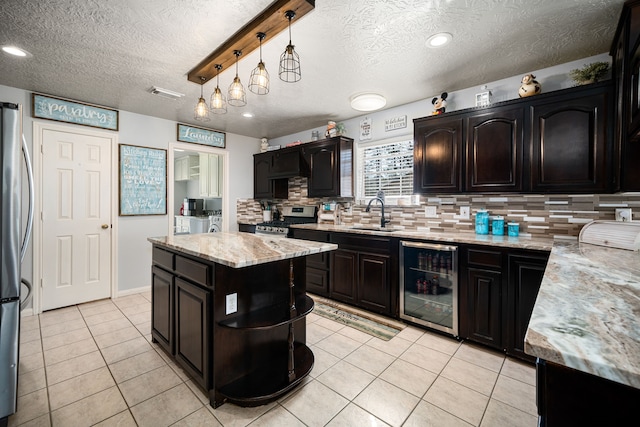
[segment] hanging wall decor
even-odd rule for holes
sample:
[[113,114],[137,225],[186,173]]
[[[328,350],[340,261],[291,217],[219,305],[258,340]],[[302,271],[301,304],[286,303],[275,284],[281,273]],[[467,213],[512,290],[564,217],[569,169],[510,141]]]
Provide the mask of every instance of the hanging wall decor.
[[55,97],[47,95],[32,93],[32,117],[81,125],[110,130],[118,131],[118,110],[72,100],[68,99]]
[[119,149],[119,216],[145,215],[166,215],[167,211],[167,150],[120,144]]
[[226,133],[210,129],[202,128],[190,125],[177,123],[177,140],[182,142],[195,143],[214,147],[225,148],[226,142]]

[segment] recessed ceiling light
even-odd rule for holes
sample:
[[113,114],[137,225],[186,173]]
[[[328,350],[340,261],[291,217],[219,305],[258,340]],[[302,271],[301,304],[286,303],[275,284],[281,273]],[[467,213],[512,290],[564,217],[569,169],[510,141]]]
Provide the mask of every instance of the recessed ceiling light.
[[386,99],[381,95],[374,93],[361,93],[363,94],[358,94],[351,97],[350,102],[352,108],[359,111],[372,111],[377,110],[383,108],[386,104]]
[[246,112],[242,114],[244,118],[245,117],[248,118],[252,118],[254,115],[252,113]]
[[441,47],[449,43],[452,39],[452,35],[449,33],[442,32],[444,33],[438,33],[433,35],[429,37],[426,43],[428,47],[432,48],[436,48]]
[[7,45],[6,46],[2,46],[2,50],[7,53],[15,56],[24,57],[28,57],[32,56],[30,53],[25,50],[15,46]]

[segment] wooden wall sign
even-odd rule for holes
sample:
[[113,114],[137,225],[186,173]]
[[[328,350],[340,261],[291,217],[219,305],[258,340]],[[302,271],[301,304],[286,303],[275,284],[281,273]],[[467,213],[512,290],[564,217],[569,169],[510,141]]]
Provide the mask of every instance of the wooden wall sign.
[[195,143],[205,145],[216,147],[225,148],[226,142],[226,133],[204,128],[178,123],[177,126],[177,140],[183,142]]
[[32,117],[81,125],[110,130],[118,131],[119,122],[118,119],[118,111],[108,108],[67,99],[34,93],[32,93]]
[[119,216],[142,215],[165,215],[167,211],[167,150],[120,144],[119,149]]

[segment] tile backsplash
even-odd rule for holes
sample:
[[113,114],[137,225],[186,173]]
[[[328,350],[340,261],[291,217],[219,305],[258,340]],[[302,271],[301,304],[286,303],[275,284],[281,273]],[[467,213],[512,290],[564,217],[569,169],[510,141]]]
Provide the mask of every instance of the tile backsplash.
[[[583,225],[593,220],[615,220],[615,208],[631,208],[634,220],[640,220],[640,193],[635,193],[561,195],[557,194],[542,195],[526,194],[477,194],[421,196],[419,205],[405,206],[385,206],[385,216],[392,221],[386,227],[413,230],[428,229],[432,231],[444,232],[451,230],[466,232],[474,232],[474,213],[480,209],[487,209],[491,215],[502,215],[506,222],[519,222],[521,235],[537,235],[556,238],[577,237]],[[289,199],[270,201],[278,207],[297,205],[315,205],[334,200],[345,207],[342,216],[342,223],[349,225],[378,225],[380,220],[380,207],[372,205],[371,212],[365,213],[366,206],[354,203],[352,199],[323,199],[307,197],[307,179],[303,177],[289,178]],[[262,215],[259,201],[251,199],[238,199],[237,203],[238,223],[255,223],[262,222]],[[459,216],[461,206],[469,206],[471,211],[470,219],[464,219]],[[427,206],[435,206],[437,214],[433,217],[427,216]]]

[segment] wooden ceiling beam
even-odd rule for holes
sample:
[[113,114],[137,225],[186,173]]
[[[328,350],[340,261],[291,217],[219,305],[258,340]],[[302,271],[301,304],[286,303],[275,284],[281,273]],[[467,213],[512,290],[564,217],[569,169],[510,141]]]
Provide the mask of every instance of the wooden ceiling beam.
[[188,80],[195,83],[203,84],[215,77],[217,71],[214,65],[221,64],[224,70],[234,67],[236,59],[234,51],[239,50],[245,55],[258,48],[260,43],[256,33],[261,32],[266,33],[266,41],[288,28],[289,21],[285,16],[286,11],[291,10],[295,11],[295,18],[290,22],[294,22],[315,8],[315,0],[276,0],[268,7],[251,21],[239,30],[208,56],[188,72]]

